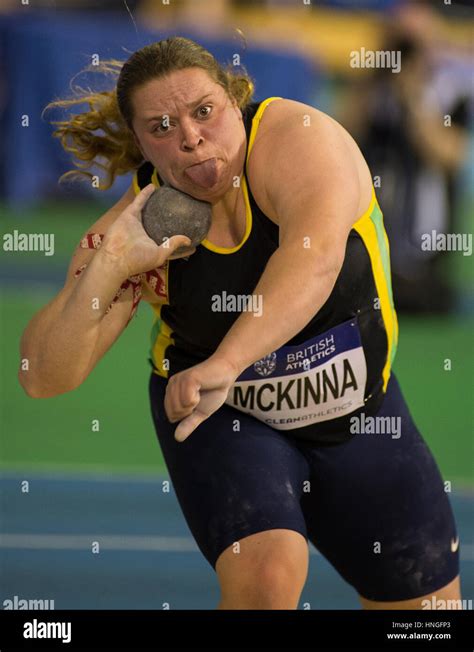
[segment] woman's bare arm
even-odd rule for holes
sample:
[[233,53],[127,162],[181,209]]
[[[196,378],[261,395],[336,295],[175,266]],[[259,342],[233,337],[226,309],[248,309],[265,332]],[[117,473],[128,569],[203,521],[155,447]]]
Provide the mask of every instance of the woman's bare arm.
[[[141,258],[144,265],[151,269],[164,263],[177,247],[190,242],[180,237],[170,239],[168,248],[159,247],[148,238],[142,228],[137,213],[152,191],[150,187],[135,199],[131,189],[88,230],[110,236],[104,238],[100,249],[92,250],[77,248],[71,261],[64,287],[54,298],[31,319],[21,338],[19,380],[26,393],[32,398],[47,398],[73,390],[83,382],[124,330],[129,320],[133,301],[133,287],[129,286],[107,313],[107,310],[124,280],[140,271],[130,268]],[[122,229],[110,228],[129,211],[134,210],[135,217],[126,214],[127,221]],[[79,277],[75,279],[75,271],[87,262],[87,266]]]
[[[270,258],[253,293],[261,306],[260,313],[242,312],[224,337],[213,356],[232,364],[239,374],[256,361],[282,346],[303,329],[329,298],[343,264],[348,236],[352,226],[369,204],[372,188],[370,174],[358,149],[340,125],[324,114],[296,102],[282,101],[275,104],[274,116],[275,127],[263,133],[259,143],[256,139],[249,163],[250,177],[261,174],[261,182],[254,185],[265,189],[260,194],[263,199],[267,215],[276,215],[279,226],[279,247]],[[305,115],[311,115],[310,127],[306,126]],[[286,308],[282,312],[282,301]]]

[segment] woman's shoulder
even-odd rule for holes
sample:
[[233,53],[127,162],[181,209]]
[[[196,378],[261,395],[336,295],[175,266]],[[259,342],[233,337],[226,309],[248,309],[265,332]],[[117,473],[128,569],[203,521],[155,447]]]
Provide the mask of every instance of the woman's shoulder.
[[[309,165],[316,181],[325,172],[327,157],[340,156],[349,157],[357,169],[361,186],[362,204],[366,204],[366,198],[372,196],[372,182],[370,172],[359,148],[352,137],[339,122],[326,113],[312,106],[294,100],[282,99],[268,104],[263,112],[247,163],[247,175],[254,197],[265,213],[276,222],[277,215],[271,215],[272,209],[268,194],[272,187],[280,187],[291,179],[300,170],[307,172]],[[281,178],[277,178],[276,170],[282,170]],[[276,165],[276,160],[280,160],[280,164]]]
[[306,127],[311,126],[320,128],[326,119],[332,120],[329,115],[313,106],[298,101],[285,98],[267,98],[271,101],[264,101],[260,105],[264,104],[264,109],[261,115],[258,128],[257,138],[270,132],[286,129],[290,126],[297,126]]
[[[296,168],[303,158],[310,158],[316,175],[319,163],[313,151],[309,151],[315,138],[322,138],[332,128],[331,123],[338,124],[326,114],[316,108],[300,102],[284,98],[280,98],[266,104],[258,124],[257,130],[250,143],[246,168],[247,176],[252,193],[257,203],[265,215],[277,223],[277,218],[268,197],[268,182],[273,170],[272,161],[283,155],[287,161],[289,169],[293,164]],[[288,179],[280,179],[278,183],[285,183]]]

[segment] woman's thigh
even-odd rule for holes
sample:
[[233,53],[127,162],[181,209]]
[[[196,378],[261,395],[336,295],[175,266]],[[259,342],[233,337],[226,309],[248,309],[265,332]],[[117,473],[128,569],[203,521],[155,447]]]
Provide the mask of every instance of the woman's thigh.
[[394,601],[407,600],[432,593],[450,583],[459,573],[459,544],[453,515],[439,470],[431,453],[413,421],[395,378],[392,374],[384,401],[374,421],[354,422],[360,432],[347,443],[327,448],[312,446],[306,442],[299,444],[311,467],[311,491],[303,494],[302,502],[309,538],[346,581],[353,585],[362,597],[374,601]]
[[252,534],[274,529],[294,530],[306,538],[306,527],[300,503],[305,481],[309,480],[309,468],[304,456],[290,440],[259,421],[228,406],[224,405],[199,426],[183,443],[175,442],[174,432],[177,425],[169,422],[164,411],[164,399],[167,381],[152,373],[149,385],[152,414],[156,432],[176,495],[188,525],[201,551],[214,569],[219,555],[232,544]]

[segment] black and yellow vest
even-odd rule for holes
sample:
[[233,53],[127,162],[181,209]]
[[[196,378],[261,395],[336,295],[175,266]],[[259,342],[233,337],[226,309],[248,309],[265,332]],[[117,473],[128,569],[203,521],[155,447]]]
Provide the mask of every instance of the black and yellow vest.
[[[360,414],[373,415],[381,404],[389,379],[398,341],[398,324],[392,296],[388,239],[383,224],[383,218],[374,191],[369,208],[354,224],[349,234],[344,263],[330,297],[304,328],[282,347],[246,369],[232,387],[226,403],[290,435],[323,443],[341,442],[350,438],[349,427],[351,418]],[[151,335],[150,362],[155,373],[166,378],[203,361],[213,354],[239,314],[224,299],[252,295],[270,257],[278,247],[279,229],[258,207],[248,187],[246,164],[241,184],[246,206],[246,228],[242,243],[232,248],[218,247],[205,239],[190,258],[166,261],[165,296],[162,303],[153,305],[156,316]],[[269,103],[280,98],[269,98],[262,102],[250,104],[244,112],[244,121],[247,134],[247,163],[264,110]],[[152,165],[146,161],[136,172],[133,183],[136,193],[151,182],[158,186],[162,182]],[[281,313],[287,309],[286,298],[281,296]],[[216,311],[216,297],[220,297],[220,308]]]

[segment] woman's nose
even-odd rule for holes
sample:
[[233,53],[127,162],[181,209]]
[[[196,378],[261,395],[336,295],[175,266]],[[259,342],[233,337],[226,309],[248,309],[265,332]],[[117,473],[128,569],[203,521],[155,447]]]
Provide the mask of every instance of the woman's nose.
[[181,127],[182,133],[182,145],[183,149],[188,150],[194,149],[203,142],[203,139],[200,132],[199,127],[195,125],[191,122],[182,123]]

